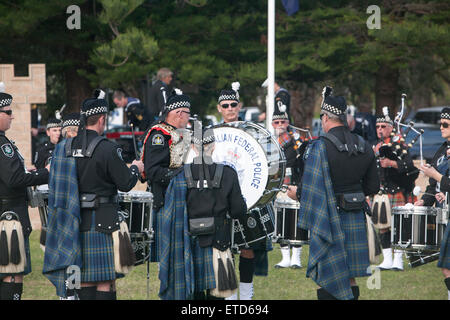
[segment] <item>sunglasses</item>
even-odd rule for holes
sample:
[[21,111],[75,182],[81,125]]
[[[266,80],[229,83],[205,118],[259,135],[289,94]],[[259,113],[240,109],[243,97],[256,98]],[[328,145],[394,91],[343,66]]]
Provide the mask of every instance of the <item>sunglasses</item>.
[[380,129],[378,128],[385,129],[386,127],[386,125],[376,125],[376,129]]
[[225,103],[220,105],[221,107],[226,109],[227,108],[230,106],[233,108],[237,107],[238,103],[236,102],[234,102],[229,104]]
[[274,121],[273,123],[276,125],[283,124],[287,123],[287,121]]
[[12,110],[0,110],[0,112],[5,113],[10,116],[12,115]]
[[182,110],[179,112],[183,113],[187,113],[186,114],[190,115],[191,113],[187,111]]
[[441,122],[440,125],[440,127],[447,128],[448,128],[450,124],[445,122]]
[[320,114],[319,118],[320,118],[321,121],[324,115],[325,117],[325,114]]

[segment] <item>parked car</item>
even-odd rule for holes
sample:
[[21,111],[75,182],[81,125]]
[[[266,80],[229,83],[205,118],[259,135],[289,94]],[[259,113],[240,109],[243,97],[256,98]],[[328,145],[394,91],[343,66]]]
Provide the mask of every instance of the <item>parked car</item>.
[[[407,125],[410,121],[414,122],[414,129],[418,130],[420,129],[424,130],[422,137],[422,148],[423,158],[429,162],[444,141],[441,135],[439,123],[440,123],[440,115],[442,110],[446,106],[435,106],[437,107],[422,108],[410,114],[405,122]],[[420,159],[420,142],[418,139],[417,141],[409,151],[409,152],[413,159]],[[408,143],[418,134],[410,130],[406,138],[406,142]]]
[[213,126],[218,124],[218,121],[216,116],[214,115],[206,115],[203,120],[203,126]]
[[258,122],[258,118],[261,113],[260,109],[257,107],[243,107],[239,113],[239,117],[245,121],[249,121],[257,123]]

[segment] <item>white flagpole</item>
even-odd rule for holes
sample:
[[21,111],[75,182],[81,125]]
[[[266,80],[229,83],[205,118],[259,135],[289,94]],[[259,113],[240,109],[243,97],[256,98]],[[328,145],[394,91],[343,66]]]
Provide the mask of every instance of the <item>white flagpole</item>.
[[268,77],[267,97],[266,106],[266,127],[273,135],[274,131],[272,125],[272,117],[274,109],[274,92],[275,70],[275,0],[268,0],[268,64],[267,62],[268,70],[267,69]]

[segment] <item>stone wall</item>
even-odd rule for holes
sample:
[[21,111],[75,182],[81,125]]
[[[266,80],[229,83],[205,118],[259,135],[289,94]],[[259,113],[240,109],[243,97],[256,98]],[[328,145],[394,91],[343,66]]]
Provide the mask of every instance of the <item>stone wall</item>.
[[31,151],[31,104],[42,104],[46,103],[46,73],[45,64],[30,64],[28,70],[28,76],[24,76],[16,77],[14,73],[14,65],[10,64],[0,64],[0,82],[4,82],[5,86],[5,92],[11,94],[13,98],[12,106],[14,118],[11,128],[6,133],[7,137],[15,142],[24,158],[27,166],[31,165],[32,158]]

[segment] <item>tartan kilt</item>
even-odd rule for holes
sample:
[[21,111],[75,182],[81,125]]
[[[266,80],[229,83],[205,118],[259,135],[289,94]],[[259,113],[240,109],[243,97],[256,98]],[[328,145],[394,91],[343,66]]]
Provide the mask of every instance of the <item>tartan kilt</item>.
[[203,248],[199,246],[197,237],[191,237],[191,245],[193,262],[194,272],[195,287],[194,291],[201,291],[209,289],[213,289],[216,287],[214,270],[213,267],[213,261],[212,246]]
[[26,262],[25,267],[23,272],[19,273],[0,273],[0,280],[8,276],[15,275],[22,275],[24,276],[29,274],[32,272],[31,257],[30,250],[29,237],[27,236],[28,237],[24,237],[24,242],[26,258]]
[[401,192],[397,192],[399,193],[391,194],[388,193],[389,201],[390,199],[391,209],[395,207],[402,206],[403,206],[406,204],[406,200],[403,193]]
[[448,223],[445,230],[441,245],[440,250],[439,260],[436,267],[450,269],[450,223]]
[[101,233],[95,230],[95,211],[93,211],[92,217],[91,230],[84,232],[80,232],[80,240],[82,256],[81,281],[82,283],[87,282],[100,282],[114,280],[117,278],[123,277],[123,274],[119,274],[115,272],[114,257],[114,250],[112,234]]
[[367,236],[365,216],[363,211],[355,212],[357,211],[347,212],[341,209],[338,210],[340,219],[341,227],[345,237],[344,244],[347,257],[347,262],[349,269],[349,278],[369,276],[368,269],[370,265],[369,256],[368,240]]

